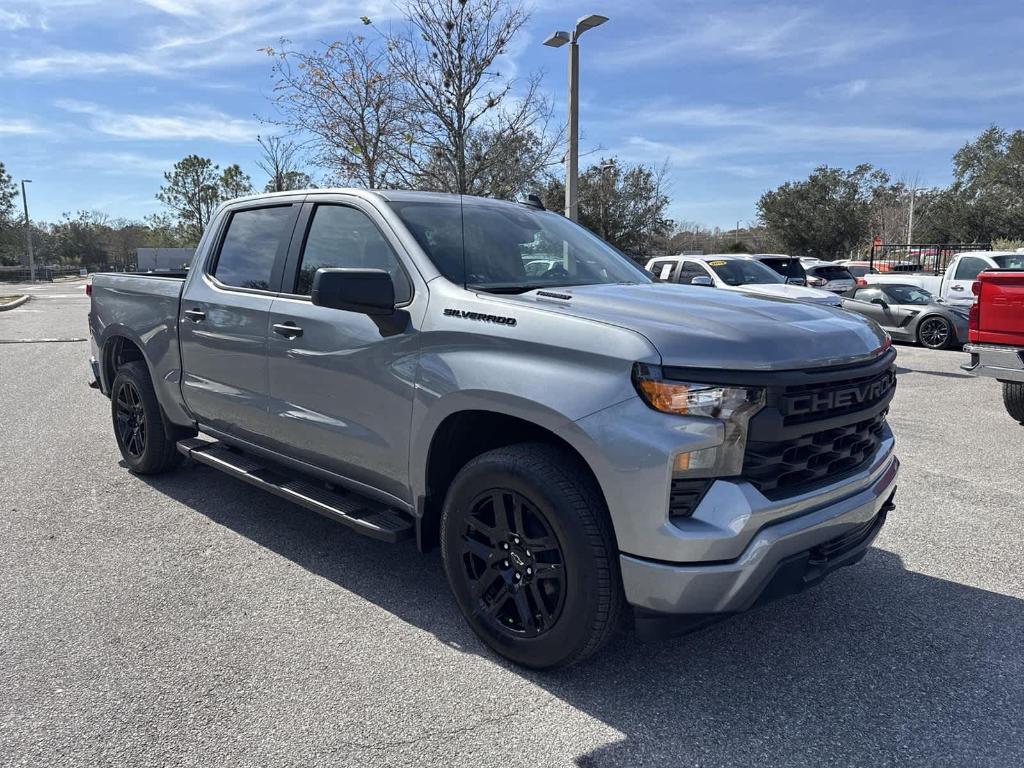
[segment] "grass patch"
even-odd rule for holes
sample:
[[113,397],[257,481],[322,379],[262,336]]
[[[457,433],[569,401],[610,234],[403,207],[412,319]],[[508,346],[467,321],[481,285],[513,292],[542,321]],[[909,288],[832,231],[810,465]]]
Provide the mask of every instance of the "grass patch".
[[23,297],[19,295],[0,295],[0,307],[8,303],[11,303]]

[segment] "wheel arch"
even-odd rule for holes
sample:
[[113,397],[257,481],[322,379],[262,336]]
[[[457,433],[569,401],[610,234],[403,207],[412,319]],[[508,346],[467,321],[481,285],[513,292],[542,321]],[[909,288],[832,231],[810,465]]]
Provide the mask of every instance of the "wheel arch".
[[556,425],[543,423],[525,416],[482,406],[458,409],[446,414],[432,431],[424,452],[415,454],[425,456],[419,467],[422,474],[413,479],[419,489],[416,500],[417,545],[421,551],[428,551],[437,544],[441,509],[447,492],[456,474],[471,459],[493,449],[525,442],[538,442],[558,447],[587,474],[607,510],[607,498],[595,472],[580,450],[556,430]]
[[924,324],[930,320],[938,318],[946,322],[949,329],[950,340],[958,340],[958,336],[955,322],[949,317],[943,313],[938,311],[930,311],[917,318],[914,330],[914,339],[916,343],[924,345],[921,339],[921,329]]

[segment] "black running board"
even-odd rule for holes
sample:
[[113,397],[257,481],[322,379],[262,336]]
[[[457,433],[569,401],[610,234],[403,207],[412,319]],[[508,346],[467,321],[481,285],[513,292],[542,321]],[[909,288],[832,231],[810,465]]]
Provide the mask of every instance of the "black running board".
[[252,456],[230,448],[220,441],[204,439],[200,437],[178,441],[177,450],[189,458],[212,467],[282,498],[300,505],[340,522],[367,536],[390,543],[395,543],[413,536],[414,528],[411,518],[398,511],[362,497],[337,491],[318,481],[263,462]]

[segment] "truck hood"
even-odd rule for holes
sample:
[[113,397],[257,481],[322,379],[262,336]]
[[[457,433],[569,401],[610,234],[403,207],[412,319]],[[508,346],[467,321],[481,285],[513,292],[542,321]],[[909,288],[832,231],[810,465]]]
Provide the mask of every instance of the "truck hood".
[[838,305],[839,301],[834,293],[814,288],[788,284],[746,284],[731,289],[754,295],[766,296],[833,305]]
[[539,292],[568,296],[572,299],[557,299],[538,295],[538,291],[500,297],[512,304],[525,304],[634,330],[647,338],[660,353],[664,365],[741,370],[783,370],[836,365],[874,358],[889,346],[888,337],[878,326],[851,312],[829,306],[748,295],[744,293],[694,286],[655,283],[578,286]]

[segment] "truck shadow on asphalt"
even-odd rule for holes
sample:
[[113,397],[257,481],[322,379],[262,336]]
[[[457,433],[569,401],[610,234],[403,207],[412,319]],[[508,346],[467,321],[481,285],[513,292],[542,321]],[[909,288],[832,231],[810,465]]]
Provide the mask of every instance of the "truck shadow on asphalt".
[[[905,570],[898,556],[874,547],[858,567],[840,570],[819,587],[685,637],[643,644],[624,632],[602,654],[579,667],[556,673],[538,673],[515,668],[489,653],[469,631],[450,596],[438,552],[421,555],[408,543],[394,547],[372,541],[313,513],[285,503],[205,467],[193,467],[166,476],[139,479],[212,520],[424,630],[461,652],[482,655],[621,733],[623,738],[580,757],[580,766],[665,765],[1022,765],[1024,754],[1020,715],[1024,702],[1024,601]],[[900,525],[898,508],[888,525]]]

